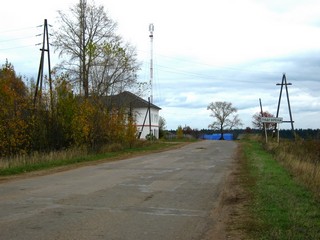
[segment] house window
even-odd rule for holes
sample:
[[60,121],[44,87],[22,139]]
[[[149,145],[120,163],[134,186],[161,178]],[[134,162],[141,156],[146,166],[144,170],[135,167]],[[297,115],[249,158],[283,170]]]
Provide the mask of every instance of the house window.
[[158,114],[151,114],[151,118],[153,123],[158,123]]

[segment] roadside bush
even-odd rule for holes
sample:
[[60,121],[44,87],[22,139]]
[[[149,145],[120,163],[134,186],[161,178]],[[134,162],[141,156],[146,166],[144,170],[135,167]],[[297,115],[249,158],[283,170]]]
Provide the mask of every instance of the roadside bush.
[[124,147],[122,144],[118,143],[111,143],[113,144],[108,144],[103,146],[101,150],[102,153],[112,152],[116,152],[121,151],[125,148]]

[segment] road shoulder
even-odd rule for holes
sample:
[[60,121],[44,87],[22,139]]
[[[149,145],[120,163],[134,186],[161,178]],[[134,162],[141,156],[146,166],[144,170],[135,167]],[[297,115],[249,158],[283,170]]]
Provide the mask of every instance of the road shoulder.
[[222,184],[219,196],[217,207],[212,211],[212,215],[215,220],[213,228],[208,231],[205,236],[203,240],[221,240],[225,239],[230,240],[235,240],[248,239],[248,237],[243,230],[243,225],[247,216],[245,212],[245,207],[249,201],[249,197],[246,192],[241,182],[242,176],[242,169],[240,152],[239,145],[235,154],[233,163],[230,169],[227,173],[225,178]]

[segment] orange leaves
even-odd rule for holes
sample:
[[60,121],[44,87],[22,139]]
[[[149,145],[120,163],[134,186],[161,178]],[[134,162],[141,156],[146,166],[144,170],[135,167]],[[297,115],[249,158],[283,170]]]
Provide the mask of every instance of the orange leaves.
[[73,139],[77,145],[86,145],[84,144],[90,143],[90,137],[92,130],[94,126],[94,122],[92,121],[92,117],[94,114],[94,108],[90,102],[86,100],[83,101],[85,102],[80,103],[77,108],[74,116],[72,120]]
[[128,117],[126,126],[126,130],[125,139],[126,141],[129,145],[129,147],[133,147],[132,146],[136,140],[137,136],[137,129],[135,121],[131,113]]
[[28,132],[29,127],[28,122],[29,118],[29,114],[27,114],[29,101],[28,101],[26,92],[26,88],[23,82],[20,77],[16,77],[15,73],[12,66],[9,64],[7,62],[3,69],[0,69],[0,139],[0,156],[25,153],[29,147],[30,138]]
[[44,91],[43,96],[48,95],[53,96],[53,106],[49,105],[48,99],[43,97],[35,109],[33,103],[32,89],[28,90],[21,78],[16,76],[13,68],[11,64],[7,64],[0,71],[0,157],[28,153],[34,151],[42,151],[62,149],[74,146],[86,146],[91,149],[98,150],[106,144],[118,143],[125,146],[132,146],[136,138],[137,131],[133,117],[127,113],[129,109],[109,109],[106,105],[103,99],[92,96],[85,99],[81,96],[75,96],[71,85],[68,80],[67,76],[60,76],[55,79],[55,87],[51,95]]
[[94,149],[97,149],[105,144],[116,143],[132,146],[136,138],[137,129],[133,118],[127,116],[123,110],[116,109],[108,110],[102,104],[98,103],[94,104],[88,100],[81,103],[76,112],[72,123],[73,129],[73,136],[74,140],[77,145],[86,145]]
[[2,121],[1,123],[0,134],[0,144],[1,154],[2,156],[14,154],[23,154],[27,152],[29,147],[28,126],[25,121],[21,119],[16,118],[9,121],[5,121],[7,122]]

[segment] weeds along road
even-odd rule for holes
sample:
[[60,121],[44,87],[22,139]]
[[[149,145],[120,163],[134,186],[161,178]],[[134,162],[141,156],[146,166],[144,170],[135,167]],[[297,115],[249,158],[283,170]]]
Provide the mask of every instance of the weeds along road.
[[174,150],[132,158],[125,160],[84,167],[63,172],[17,180],[0,184],[0,239],[64,239],[135,239],[139,240],[176,239],[201,239],[206,238],[206,234],[215,224],[216,219],[213,213],[226,174],[231,168],[233,154],[236,148],[236,143],[231,141],[201,141],[184,146]]

